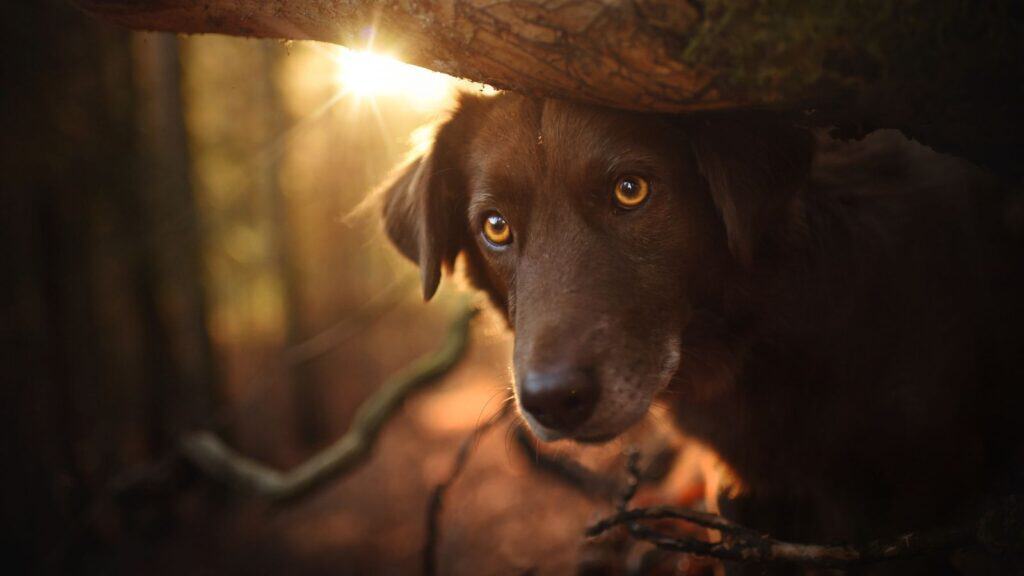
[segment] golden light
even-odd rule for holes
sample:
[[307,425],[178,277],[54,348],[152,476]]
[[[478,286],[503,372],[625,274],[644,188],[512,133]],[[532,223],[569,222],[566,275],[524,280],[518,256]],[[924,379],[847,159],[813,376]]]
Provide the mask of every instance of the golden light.
[[458,81],[452,77],[403,63],[388,55],[365,51],[351,50],[339,47],[333,58],[336,66],[334,78],[341,88],[343,95],[351,95],[360,100],[383,97],[403,99],[417,107],[425,109],[442,107],[447,105],[452,97]]

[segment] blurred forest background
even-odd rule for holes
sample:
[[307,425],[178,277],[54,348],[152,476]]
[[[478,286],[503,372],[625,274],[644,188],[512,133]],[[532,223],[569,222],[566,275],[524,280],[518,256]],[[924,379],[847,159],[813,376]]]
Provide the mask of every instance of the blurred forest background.
[[[184,430],[214,428],[243,453],[281,469],[293,466],[344,432],[356,408],[386,377],[437,345],[458,300],[450,287],[428,307],[420,300],[416,270],[385,242],[375,208],[359,209],[370,193],[424,136],[421,130],[451,107],[455,91],[485,89],[388,60],[318,44],[134,33],[92,20],[60,0],[5,5],[0,112],[3,122],[2,216],[3,362],[4,552],[9,565],[28,567],[35,573],[289,573],[374,574],[418,572],[427,492],[448,472],[458,442],[507,397],[508,342],[497,322],[478,322],[469,358],[438,389],[408,405],[387,430],[369,465],[313,497],[283,511],[206,485],[175,494],[120,500],[112,487],[127,473],[165,458]],[[498,432],[484,442],[449,506],[441,558],[444,573],[514,573],[534,569],[560,574],[569,567],[591,506],[577,494],[533,476],[510,453],[506,436]]]

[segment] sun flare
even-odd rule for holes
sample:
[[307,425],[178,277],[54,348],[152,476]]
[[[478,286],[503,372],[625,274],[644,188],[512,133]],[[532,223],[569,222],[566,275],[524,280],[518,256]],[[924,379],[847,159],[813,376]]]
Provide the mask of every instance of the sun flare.
[[452,77],[400,62],[389,55],[359,50],[351,50],[339,47],[334,57],[335,67],[334,79],[341,88],[345,95],[350,95],[359,100],[380,98],[381,97],[403,99],[420,108],[434,108],[446,105],[452,97],[458,81]]

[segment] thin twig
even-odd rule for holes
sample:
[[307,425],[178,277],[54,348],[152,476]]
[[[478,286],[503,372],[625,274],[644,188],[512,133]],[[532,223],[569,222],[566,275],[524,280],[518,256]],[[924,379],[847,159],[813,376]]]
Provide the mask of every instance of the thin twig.
[[612,500],[621,490],[621,485],[617,478],[593,471],[572,459],[548,454],[537,449],[533,440],[525,428],[521,423],[517,423],[514,436],[516,442],[524,453],[526,459],[535,469],[553,477],[579,491],[587,497],[603,500]]
[[926,555],[937,552],[950,552],[976,544],[973,532],[965,530],[946,530],[929,533],[908,533],[894,538],[870,542],[865,544],[825,545],[785,542],[765,536],[726,536],[719,542],[711,542],[688,537],[671,537],[643,526],[635,526],[629,531],[634,537],[650,542],[662,549],[728,560],[756,563],[790,563],[808,566],[839,568],[875,563],[888,560]]
[[401,302],[411,286],[419,282],[415,274],[398,279],[358,309],[354,314],[343,319],[314,335],[287,348],[283,355],[284,364],[291,366],[298,365],[312,361],[333,351],[347,340],[359,333],[359,328],[371,323],[392,310]]
[[[619,478],[609,474],[604,474],[590,469],[571,458],[553,455],[538,449],[523,423],[517,423],[514,434],[515,442],[523,452],[527,462],[535,469],[578,491],[588,498],[606,501],[614,501],[622,495],[623,487]],[[659,481],[667,474],[677,454],[674,448],[666,447],[655,455],[646,465],[640,475],[641,483],[647,483]]]
[[423,551],[423,571],[425,576],[434,576],[437,572],[437,548],[440,537],[440,521],[446,493],[461,474],[467,463],[472,449],[476,445],[486,432],[505,419],[507,415],[511,413],[511,403],[505,403],[499,412],[476,427],[472,433],[464,439],[457,453],[448,477],[434,488],[428,501],[425,544]]
[[640,453],[635,447],[631,447],[626,450],[626,463],[627,477],[626,482],[621,492],[617,503],[617,507],[620,512],[625,511],[629,503],[635,496],[641,482],[641,472],[639,467]]
[[[725,560],[753,563],[788,563],[814,567],[841,568],[943,552],[950,552],[973,546],[983,546],[993,552],[1018,551],[1024,547],[1024,499],[1016,496],[1010,496],[994,502],[975,524],[964,527],[945,528],[905,534],[892,538],[852,544],[819,544],[786,542],[733,522],[719,515],[683,508],[667,506],[626,509],[635,494],[640,477],[638,452],[628,452],[627,470],[629,481],[618,503],[618,512],[586,528],[585,536],[596,537],[620,525],[634,538],[652,543],[660,549]],[[720,532],[720,541],[711,541],[689,536],[670,536],[642,524],[645,520],[678,520]]]
[[467,305],[452,322],[441,348],[435,352],[421,358],[385,383],[378,391],[361,405],[348,432],[344,436],[297,467],[287,472],[275,470],[240,454],[213,433],[207,431],[190,434],[183,439],[180,445],[182,455],[206,474],[237,488],[277,501],[285,501],[305,495],[327,482],[352,470],[368,456],[382,428],[407,398],[450,371],[464,355],[468,343],[470,321],[476,314],[476,309]]
[[[282,353],[278,361],[285,368],[299,366],[316,360],[330,353],[393,310],[401,303],[411,287],[418,283],[417,275],[399,277],[351,313],[320,332],[302,341],[289,346]],[[218,429],[227,429],[238,415],[246,412],[258,401],[265,398],[268,393],[281,382],[274,377],[275,370],[265,369],[261,370],[245,385],[246,393],[242,400],[223,409],[213,418],[212,425]]]
[[601,520],[588,528],[586,532],[586,536],[595,536],[604,532],[615,526],[640,520],[672,519],[685,521],[703,527],[724,532],[736,534],[758,534],[747,528],[738,525],[723,517],[718,515],[700,511],[669,506],[655,506],[646,508],[638,508],[630,510],[623,510],[612,516]]
[[[962,529],[951,529],[922,533],[909,533],[893,538],[861,544],[831,545],[796,543],[777,540],[713,514],[675,507],[653,507],[621,511],[590,526],[586,531],[586,536],[593,537],[624,524],[634,538],[650,542],[662,549],[727,560],[758,563],[791,563],[809,566],[838,568],[928,554],[943,551],[952,551],[977,544],[974,530]],[[692,537],[679,537],[669,536],[639,524],[639,520],[670,519],[681,520],[722,532],[722,541],[712,542]]]

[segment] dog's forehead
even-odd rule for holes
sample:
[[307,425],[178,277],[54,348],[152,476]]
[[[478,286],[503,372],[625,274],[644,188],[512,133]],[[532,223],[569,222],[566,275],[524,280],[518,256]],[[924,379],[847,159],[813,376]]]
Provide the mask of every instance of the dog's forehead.
[[581,104],[555,100],[546,100],[543,105],[539,130],[541,139],[547,144],[549,154],[579,155],[591,151],[586,148],[610,148],[627,145],[631,139],[630,134],[636,121],[630,114]]
[[532,99],[508,96],[500,96],[495,98],[487,113],[477,127],[476,134],[470,147],[469,162],[472,174],[497,176],[501,175],[524,174],[536,169],[543,158],[539,155],[537,138],[541,112],[540,102]]
[[512,180],[539,179],[547,172],[560,172],[580,167],[588,160],[599,159],[615,154],[620,151],[644,145],[644,128],[647,123],[633,114],[556,100],[540,100],[516,96],[505,96],[496,98],[489,112],[479,125],[470,152],[470,171],[478,177]]

